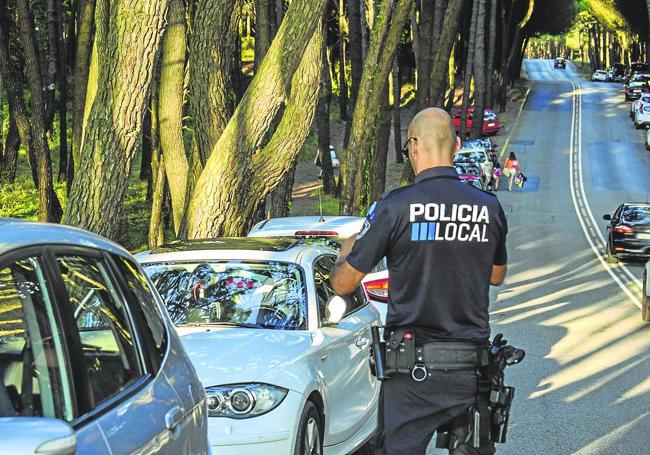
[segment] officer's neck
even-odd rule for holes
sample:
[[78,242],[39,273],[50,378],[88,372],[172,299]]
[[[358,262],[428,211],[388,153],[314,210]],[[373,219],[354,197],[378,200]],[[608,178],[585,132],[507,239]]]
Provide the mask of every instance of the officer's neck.
[[416,175],[420,174],[420,173],[432,168],[437,167],[452,167],[452,158],[446,159],[440,159],[430,158],[425,160],[417,160],[414,167],[414,171]]

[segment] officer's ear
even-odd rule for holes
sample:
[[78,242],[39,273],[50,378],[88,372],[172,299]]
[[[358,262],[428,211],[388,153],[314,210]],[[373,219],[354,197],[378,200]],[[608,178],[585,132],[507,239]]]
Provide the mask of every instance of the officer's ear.
[[456,136],[456,143],[454,148],[454,152],[453,155],[455,155],[460,151],[461,147],[461,140],[459,136]]

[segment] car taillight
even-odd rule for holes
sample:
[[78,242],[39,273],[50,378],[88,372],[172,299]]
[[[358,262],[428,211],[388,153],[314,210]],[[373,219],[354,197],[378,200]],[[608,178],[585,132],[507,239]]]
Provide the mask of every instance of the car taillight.
[[386,278],[384,279],[375,280],[364,283],[363,285],[370,299],[375,300],[381,302],[388,302],[388,288],[389,280]]
[[294,235],[297,236],[303,236],[308,237],[306,236],[317,237],[321,237],[338,236],[338,232],[334,231],[296,231]]
[[613,231],[617,233],[634,233],[635,231],[635,230],[628,226],[617,226]]

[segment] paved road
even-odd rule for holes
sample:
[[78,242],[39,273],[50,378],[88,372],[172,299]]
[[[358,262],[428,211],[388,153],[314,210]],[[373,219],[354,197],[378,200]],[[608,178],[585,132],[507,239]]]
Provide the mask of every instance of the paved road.
[[[635,130],[628,116],[629,103],[624,103],[621,84],[592,83],[581,79],[570,63],[566,71],[553,69],[550,61],[525,61],[527,77],[534,82],[517,127],[513,132],[508,150],[516,153],[529,180],[525,191],[499,192],[498,196],[508,216],[510,227],[509,243],[510,267],[508,278],[491,310],[493,332],[504,332],[511,343],[528,351],[524,364],[509,369],[509,382],[517,387],[517,398],[513,407],[508,444],[496,446],[501,454],[650,454],[650,326],[641,322],[638,304],[642,266],[638,263],[609,265],[603,260],[605,225],[601,215],[612,212],[624,200],[645,200],[650,190],[650,153],[644,150],[642,132]],[[429,454],[444,453],[430,449]]]

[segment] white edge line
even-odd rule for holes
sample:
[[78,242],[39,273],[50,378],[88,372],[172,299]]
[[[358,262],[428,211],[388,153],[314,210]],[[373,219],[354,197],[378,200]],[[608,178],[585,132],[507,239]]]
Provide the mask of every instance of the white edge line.
[[[582,111],[581,100],[578,112],[579,117],[578,126],[579,133],[578,138],[578,165],[580,189],[582,193],[585,207],[599,238],[603,245],[607,245],[605,239],[596,221],[587,198],[583,179],[582,156]],[[626,275],[630,278],[633,283],[640,287],[642,287],[641,281],[630,271],[626,265],[619,263],[618,268],[622,269]],[[578,83],[579,90],[581,90],[581,88]],[[608,267],[612,268],[612,266],[608,264]]]
[[[618,285],[637,307],[641,309],[641,304],[638,299],[611,269],[604,260],[601,253],[594,243],[588,232],[585,222],[582,217],[578,207],[576,192],[571,179],[570,181],[570,189],[575,211],[584,234],[592,250],[603,267],[610,275]],[[574,91],[573,102],[570,149],[570,180],[573,176],[575,151],[574,140],[576,129],[576,107],[578,100],[578,87],[574,81],[570,81]],[[580,140],[578,146],[580,147]]]

